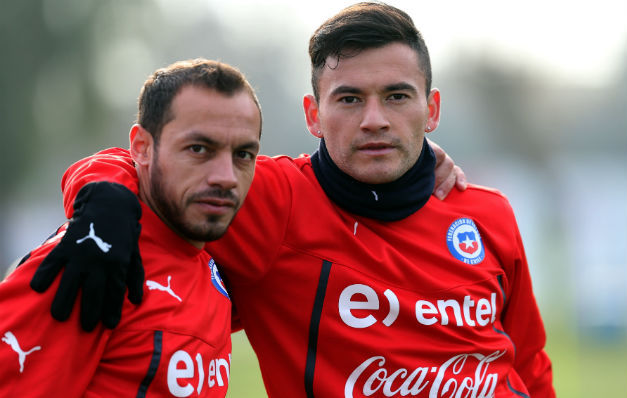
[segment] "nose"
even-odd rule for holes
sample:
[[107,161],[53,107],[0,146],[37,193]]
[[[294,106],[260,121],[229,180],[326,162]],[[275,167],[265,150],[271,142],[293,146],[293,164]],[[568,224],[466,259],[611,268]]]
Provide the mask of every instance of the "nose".
[[206,165],[206,180],[209,186],[216,187],[226,190],[235,188],[237,185],[237,179],[233,156],[229,151],[225,151],[225,153],[221,153],[215,156],[213,160]]
[[389,122],[383,104],[377,99],[366,100],[360,127],[363,131],[376,132],[389,128]]

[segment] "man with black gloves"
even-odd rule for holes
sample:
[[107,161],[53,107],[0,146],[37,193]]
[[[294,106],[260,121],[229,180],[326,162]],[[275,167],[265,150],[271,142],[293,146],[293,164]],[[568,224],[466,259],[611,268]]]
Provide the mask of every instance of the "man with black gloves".
[[[140,94],[138,121],[130,131],[130,153],[133,163],[137,196],[122,185],[112,182],[94,182],[84,185],[75,196],[73,218],[60,228],[55,235],[24,258],[20,266],[0,284],[0,396],[5,397],[159,397],[174,396],[225,397],[229,382],[231,349],[231,303],[213,259],[203,248],[206,241],[217,239],[225,232],[245,198],[253,178],[261,131],[261,111],[253,90],[242,74],[226,64],[201,59],[180,62],[156,71],[145,83]],[[83,292],[81,311],[82,327],[92,333],[81,330],[76,310],[70,322],[57,322],[49,316],[50,304],[55,318],[67,319],[80,286]],[[50,284],[60,292],[53,300],[54,288],[39,295],[27,287],[30,280],[34,290],[44,291]],[[120,312],[127,283],[130,302],[143,304],[138,307],[125,303]],[[66,269],[60,281],[55,277],[63,264]],[[190,385],[189,373],[202,375]],[[77,180],[63,179],[63,186],[76,184]],[[130,269],[119,267],[117,263],[130,263]],[[101,315],[104,325],[96,325]]]
[[[533,292],[525,254],[512,209],[505,197],[495,190],[474,186],[462,192],[453,190],[445,200],[433,199],[435,157],[424,134],[437,129],[440,115],[440,91],[431,88],[431,69],[427,47],[408,14],[382,3],[359,3],[326,20],[310,39],[313,95],[306,96],[303,104],[309,132],[321,139],[319,150],[310,156],[258,158],[256,176],[246,201],[226,235],[206,246],[226,274],[238,315],[257,355],[268,395],[272,397],[449,397],[553,397],[551,364],[544,350],[545,332]],[[134,167],[128,154],[118,149],[116,159],[100,156],[74,165],[66,175],[77,183],[65,185],[65,196],[70,202],[84,182],[110,178],[137,192]]]

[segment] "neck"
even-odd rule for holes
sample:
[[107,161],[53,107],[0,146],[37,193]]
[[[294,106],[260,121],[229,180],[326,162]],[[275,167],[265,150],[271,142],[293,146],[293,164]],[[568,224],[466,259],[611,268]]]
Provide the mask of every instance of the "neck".
[[403,176],[392,182],[381,184],[367,184],[356,180],[339,169],[333,161],[327,151],[325,141],[322,139],[318,150],[311,157],[312,166],[317,179],[328,197],[339,206],[354,214],[382,221],[397,221],[405,218],[416,212],[429,200],[435,184],[434,168],[435,164],[435,157],[425,138],[422,151],[418,160]]

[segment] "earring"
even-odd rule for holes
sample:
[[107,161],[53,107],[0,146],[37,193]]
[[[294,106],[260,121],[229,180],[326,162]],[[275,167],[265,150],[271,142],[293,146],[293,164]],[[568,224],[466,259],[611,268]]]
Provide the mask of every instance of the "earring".
[[319,130],[317,130],[317,134],[316,132],[317,136],[321,136],[321,131]]

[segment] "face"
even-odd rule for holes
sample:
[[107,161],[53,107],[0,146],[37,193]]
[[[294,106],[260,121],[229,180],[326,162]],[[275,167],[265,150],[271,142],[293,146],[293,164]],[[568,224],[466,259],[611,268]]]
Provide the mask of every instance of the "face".
[[342,171],[359,181],[371,184],[387,183],[398,179],[414,165],[421,152],[425,132],[435,129],[439,121],[439,92],[433,89],[428,98],[425,93],[425,79],[418,62],[418,55],[407,44],[393,43],[380,48],[364,50],[354,57],[342,58],[338,64],[337,59],[329,57],[319,79],[319,103],[311,96],[305,97],[304,106],[309,130],[315,135],[324,139],[331,158]]
[[250,95],[244,91],[229,97],[210,89],[191,86],[186,86],[176,95],[172,103],[173,119],[164,125],[158,144],[152,144],[152,156],[148,147],[144,164],[149,178],[139,179],[143,183],[140,194],[172,229],[197,246],[202,246],[203,242],[214,240],[223,235],[243,201],[253,180],[256,156],[259,150],[260,120],[259,111]]

